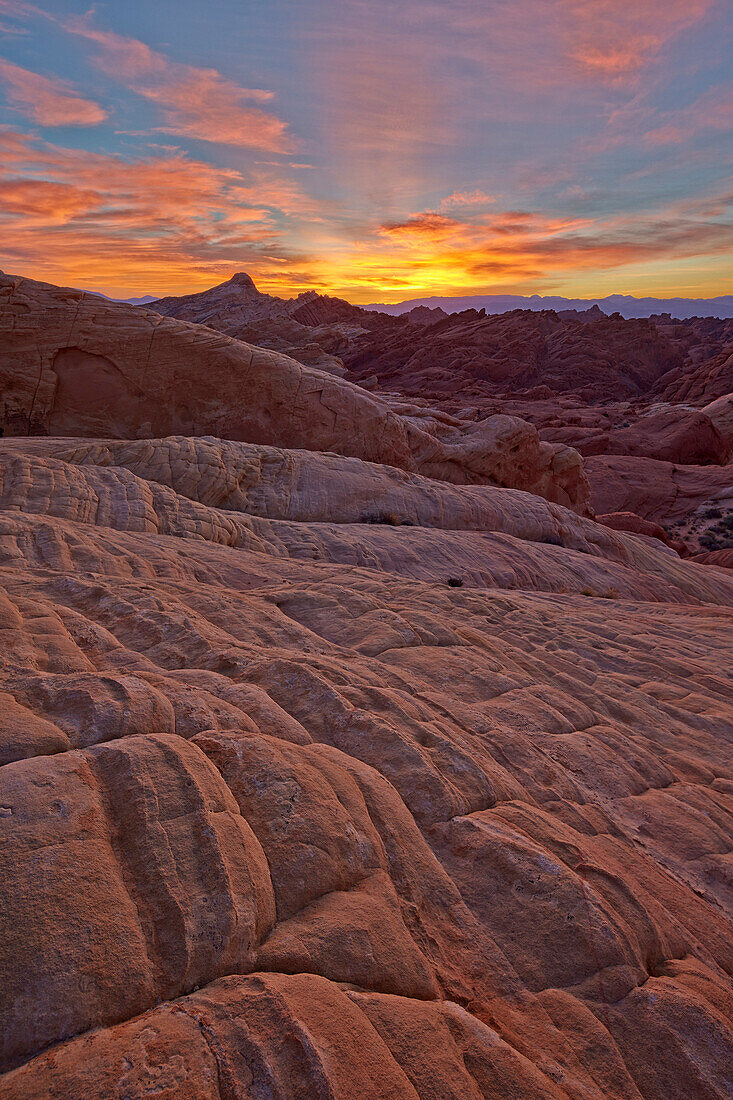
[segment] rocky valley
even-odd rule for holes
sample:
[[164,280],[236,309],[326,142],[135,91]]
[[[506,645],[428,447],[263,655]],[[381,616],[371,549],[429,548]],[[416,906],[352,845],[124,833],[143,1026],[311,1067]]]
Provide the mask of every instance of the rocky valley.
[[13,275],[0,275],[0,1005],[0,1095],[9,1100],[163,1100],[571,1098],[575,1100],[725,1100],[733,1083],[733,465],[733,322],[713,318],[629,320],[592,311],[383,315],[311,292],[289,300],[261,294],[243,272],[211,291],[134,307]]

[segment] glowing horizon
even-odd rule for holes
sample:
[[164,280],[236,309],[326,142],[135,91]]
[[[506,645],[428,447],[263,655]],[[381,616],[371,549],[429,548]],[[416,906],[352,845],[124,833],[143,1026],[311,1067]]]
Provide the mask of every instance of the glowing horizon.
[[312,288],[365,304],[436,295],[536,294],[591,298],[616,293],[661,297],[713,297],[733,291],[730,155],[733,107],[726,39],[729,18],[722,0],[515,0],[406,0],[397,6],[384,0],[272,0],[267,4],[222,0],[208,7],[171,1],[108,3],[91,12],[73,0],[37,4],[0,0],[0,267],[7,271],[118,296],[181,294],[204,289],[246,269],[262,291],[287,296]]

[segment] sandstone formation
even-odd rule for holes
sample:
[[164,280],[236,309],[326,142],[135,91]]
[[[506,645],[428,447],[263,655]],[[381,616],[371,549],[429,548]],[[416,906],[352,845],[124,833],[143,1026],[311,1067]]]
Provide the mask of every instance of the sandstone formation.
[[708,564],[711,564],[723,568],[733,569],[733,548],[702,552],[694,556],[694,560]]
[[585,459],[585,467],[591,486],[591,502],[596,513],[632,512],[645,519],[664,526],[694,546],[710,527],[729,514],[733,514],[733,468],[729,466],[687,466],[638,457],[600,455]]
[[[403,1100],[728,1100],[733,1072],[733,575],[722,550],[699,562],[679,557],[661,523],[725,527],[733,510],[730,466],[681,465],[630,455],[599,455],[586,461],[600,523],[583,514],[585,480],[578,452],[539,440],[535,428],[511,415],[461,415],[400,393],[374,393],[203,326],[19,279],[0,278],[0,378],[6,430],[0,449],[0,1090],[3,1100]],[[315,323],[337,304],[311,299]],[[707,418],[725,438],[726,408]]]
[[484,401],[496,393],[505,396],[540,385],[551,387],[553,394],[582,394],[585,401],[617,401],[620,396],[657,395],[666,402],[689,401],[696,407],[733,391],[733,320],[702,316],[680,321],[665,314],[630,321],[617,314],[608,316],[596,305],[586,310],[515,310],[491,315],[472,309],[452,314],[422,305],[396,316],[309,291],[289,301],[259,292],[250,276],[240,271],[225,283],[193,295],[160,299],[151,306],[164,315],[204,324],[229,335],[285,351],[300,359],[299,345],[320,345],[324,357],[343,356],[358,380],[376,373],[385,387],[409,394],[451,400],[458,390]]
[[605,514],[597,514],[595,518],[597,522],[614,530],[625,531],[657,539],[668,545],[673,545],[664,527],[647,519],[644,519],[633,512],[622,511]]
[[730,461],[733,457],[733,392],[721,396],[702,408],[700,412],[711,421],[723,440],[725,448],[725,456],[724,461]]
[[423,329],[416,337],[412,328],[404,325],[399,334],[390,329],[369,333],[355,342],[343,359],[355,376],[367,369],[377,374],[384,388],[395,388],[405,393],[433,396],[452,395],[460,384],[461,394],[485,395],[525,389],[541,384],[559,392],[581,392],[590,400],[635,396],[648,390],[660,377],[685,364],[681,350],[646,320],[626,321],[617,316],[588,323],[584,320],[561,317],[550,311],[538,312],[522,311],[490,316],[469,309]]
[[[673,370],[661,378],[656,386],[655,391],[662,400],[676,401],[680,400],[689,401],[701,406],[733,392],[733,333],[731,333],[726,344],[717,355],[710,359],[704,353],[701,362],[696,358],[691,359],[683,368]],[[733,329],[733,324],[728,321],[729,329]]]
[[174,434],[215,435],[220,437],[340,453],[387,464],[453,482],[505,484],[533,491],[584,512],[588,494],[580,457],[566,446],[541,442],[532,426],[504,415],[469,424],[440,413],[430,415],[405,408],[403,416],[377,396],[283,355],[257,348],[204,327],[164,317],[150,311],[16,277],[0,276],[0,414],[5,434],[35,434],[146,437]]
[[358,459],[236,442],[178,437],[159,440],[7,439],[1,444],[2,604],[0,826],[6,838],[0,968],[3,1097],[286,1097],[725,1097],[733,1052],[732,933],[726,863],[731,837],[730,613],[733,582],[725,570],[684,562],[657,541],[610,530],[535,496],[489,486],[457,486]]
[[[682,321],[662,313],[643,320],[626,320],[618,314],[608,317],[597,305],[587,310],[521,310],[489,316],[471,309],[452,315],[422,305],[397,317],[310,292],[288,301],[259,293],[249,277],[240,273],[223,285],[193,296],[163,300],[155,305],[161,312],[204,323],[236,337],[288,352],[301,361],[341,375],[348,365],[349,377],[367,391],[394,403],[395,396],[471,423],[494,415],[512,415],[534,424],[543,442],[569,447],[584,456],[625,455],[688,466],[726,465],[733,456],[731,413],[733,321],[699,316]],[[693,510],[677,520],[682,534],[692,525],[691,545],[694,550],[706,535]],[[671,544],[684,549],[678,538]]]
[[[615,425],[604,430],[598,427],[599,418],[597,409],[588,409],[588,418],[596,422],[591,428],[570,425],[541,430],[541,439],[573,447],[585,456],[602,454],[629,455],[688,465],[721,465],[727,462],[733,445],[733,429],[726,429],[726,412],[713,410],[713,418],[704,411],[672,405],[652,407],[635,416],[633,422],[625,421],[626,426]],[[722,432],[712,418],[719,419]]]
[[303,364],[341,376],[346,372],[338,353],[346,348],[350,337],[365,331],[359,325],[363,311],[344,302],[345,313],[339,320],[352,323],[321,323],[317,318],[321,297],[312,292],[307,292],[292,300],[285,300],[260,292],[249,275],[241,271],[226,282],[207,291],[179,297],[167,297],[150,303],[150,308],[163,315],[204,325],[248,343],[283,352]]

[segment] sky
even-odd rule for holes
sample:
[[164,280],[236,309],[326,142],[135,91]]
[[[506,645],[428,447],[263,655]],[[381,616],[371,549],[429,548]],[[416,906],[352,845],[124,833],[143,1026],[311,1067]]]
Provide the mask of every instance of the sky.
[[705,298],[733,291],[731,5],[728,0],[202,0],[111,0],[95,3],[0,1],[0,266],[5,271],[118,296],[178,294],[205,289],[244,269],[267,292],[288,296],[312,288],[360,302],[392,302],[422,295],[531,293],[594,297],[611,293]]

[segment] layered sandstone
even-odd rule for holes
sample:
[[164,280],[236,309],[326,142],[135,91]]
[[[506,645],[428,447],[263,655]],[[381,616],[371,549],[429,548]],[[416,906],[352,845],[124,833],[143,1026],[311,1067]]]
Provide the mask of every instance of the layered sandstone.
[[357,340],[345,356],[346,365],[357,375],[366,370],[376,373],[384,387],[433,396],[452,395],[458,386],[463,394],[487,395],[522,390],[542,384],[560,392],[582,392],[588,400],[611,399],[642,394],[664,375],[685,365],[681,350],[646,320],[627,321],[617,316],[588,322],[548,312],[517,311],[489,316],[472,310],[449,316],[415,334],[410,326],[403,325],[401,331],[378,330]]
[[396,412],[383,399],[345,381],[299,363],[284,355],[258,348],[199,325],[193,325],[138,308],[20,278],[0,276],[0,411],[5,433],[134,437],[153,437],[171,434],[205,435],[339,453],[414,471],[449,482],[504,484],[537,492],[584,512],[588,494],[580,457],[568,447],[541,442],[530,424],[503,415],[477,423],[466,424],[455,417]]
[[227,1096],[259,1092],[319,1096],[723,1097],[732,1020],[729,983],[731,931],[724,869],[730,834],[730,694],[724,674],[733,583],[724,570],[686,563],[657,543],[596,525],[535,496],[489,487],[449,485],[353,459],[208,439],[156,440],[9,439],[2,445],[3,716],[0,791],[6,858],[2,972],[3,1096]]
[[[533,495],[525,427],[508,415],[477,424],[398,396],[378,396],[203,328],[21,282],[7,282],[1,368],[17,414],[0,450],[0,1094],[10,1100],[236,1100],[240,1098],[594,1100],[727,1100],[733,1075],[733,826],[733,572],[713,563],[682,560],[650,525],[601,525],[548,497],[559,471]],[[722,468],[655,463],[647,504],[668,517],[726,498]],[[589,458],[594,493],[639,495],[640,457]]]
[[591,487],[591,502],[597,514],[625,511],[634,513],[646,520],[662,525],[677,537],[681,537],[693,548],[697,547],[709,528],[733,513],[733,466],[700,466],[676,464],[647,458],[610,455],[598,455],[584,460]]

